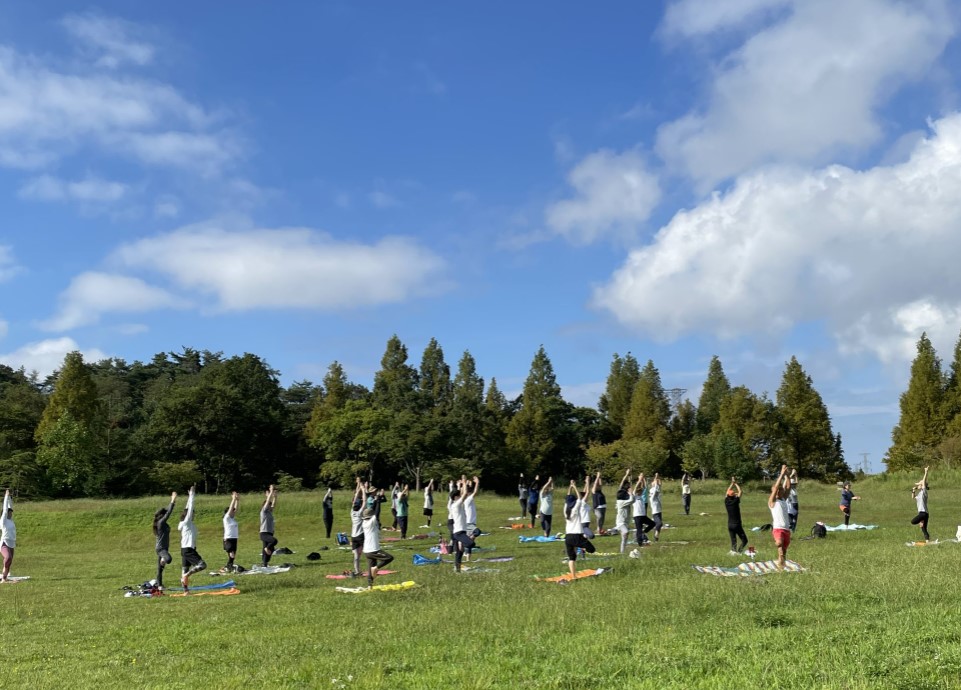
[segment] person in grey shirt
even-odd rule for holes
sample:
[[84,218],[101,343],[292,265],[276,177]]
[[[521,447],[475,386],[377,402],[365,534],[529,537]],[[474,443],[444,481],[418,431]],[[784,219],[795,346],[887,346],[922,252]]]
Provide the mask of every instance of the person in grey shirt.
[[153,521],[153,532],[155,536],[155,549],[158,559],[157,575],[156,579],[158,587],[163,588],[163,575],[165,567],[173,561],[169,552],[170,528],[168,521],[174,510],[177,495],[174,491],[171,495],[169,507],[159,509],[155,514]]
[[927,477],[929,468],[925,467],[922,479],[914,485],[911,491],[912,495],[916,502],[918,513],[910,522],[914,525],[919,525],[925,541],[928,541],[930,537],[927,529],[929,518],[927,501],[928,491]]
[[276,491],[274,485],[270,485],[265,494],[265,501],[260,512],[260,538],[263,544],[262,557],[262,566],[267,567],[279,540],[274,537],[274,516],[273,512],[276,501]]

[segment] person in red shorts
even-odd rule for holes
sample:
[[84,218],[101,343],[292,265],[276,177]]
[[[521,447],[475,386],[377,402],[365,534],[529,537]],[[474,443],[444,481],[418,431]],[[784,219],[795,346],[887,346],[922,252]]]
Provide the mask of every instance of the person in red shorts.
[[791,537],[788,499],[790,491],[790,484],[787,465],[782,465],[780,472],[772,488],[768,503],[772,517],[772,533],[778,551],[777,566],[780,570],[784,568]]

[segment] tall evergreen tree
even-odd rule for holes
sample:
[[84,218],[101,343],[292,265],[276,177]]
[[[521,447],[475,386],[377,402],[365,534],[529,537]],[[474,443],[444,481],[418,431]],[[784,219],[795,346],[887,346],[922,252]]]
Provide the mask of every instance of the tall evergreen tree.
[[942,417],[946,425],[945,436],[949,438],[961,438],[961,335],[955,345],[952,360],[945,385],[942,404],[943,408]]
[[892,434],[893,445],[888,451],[885,461],[889,470],[900,470],[924,466],[932,456],[933,451],[942,441],[946,427],[945,418],[944,390],[945,384],[940,361],[927,335],[923,333],[917,344],[917,354],[911,366],[911,375],[907,390],[900,396],[900,419]]
[[61,416],[68,410],[71,414],[73,422],[90,427],[97,417],[99,401],[97,388],[80,352],[75,351],[67,354],[63,366],[56,377],[56,383],[40,422],[37,427],[35,434],[38,441],[42,441],[43,436],[54,427]]
[[670,404],[662,385],[659,372],[650,359],[640,373],[632,395],[631,405],[624,426],[623,438],[630,440],[642,440],[654,442],[659,447],[669,450],[670,444],[669,424],[671,417]]
[[639,363],[629,351],[623,360],[616,352],[613,356],[605,391],[601,396],[598,405],[599,410],[611,427],[612,434],[616,439],[623,434],[623,427],[629,411],[634,390],[640,375]]
[[408,352],[406,347],[395,334],[388,340],[385,352],[381,361],[381,368],[374,376],[373,403],[377,406],[385,409],[398,410],[408,410],[415,406],[415,397],[418,384],[418,372],[407,363]]
[[523,391],[521,408],[508,423],[506,442],[508,448],[528,472],[538,470],[551,472],[563,466],[565,453],[571,450],[562,447],[561,442],[567,432],[568,416],[570,405],[562,399],[560,387],[557,383],[551,362],[542,345],[534,357]]
[[[786,367],[776,397],[778,412],[784,424],[786,461],[803,476],[825,479],[831,478],[826,473],[826,461],[834,456],[835,439],[827,409],[819,393],[814,389],[812,380],[804,371],[796,357],[792,357]],[[843,472],[843,468],[838,468],[838,472]]]
[[432,338],[423,352],[419,375],[419,387],[424,403],[429,410],[436,414],[447,414],[451,401],[452,385],[450,377],[450,369],[445,361],[443,350],[436,340]]
[[707,376],[697,406],[697,432],[703,434],[709,434],[720,417],[720,406],[731,389],[729,381],[725,374],[719,356],[713,355],[710,362]]

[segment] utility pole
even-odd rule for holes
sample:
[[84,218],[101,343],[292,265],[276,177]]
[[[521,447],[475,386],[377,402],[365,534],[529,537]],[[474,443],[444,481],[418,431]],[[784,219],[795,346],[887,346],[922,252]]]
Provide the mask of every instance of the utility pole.
[[868,474],[869,469],[869,465],[868,460],[869,453],[865,452],[860,453],[862,458],[861,469],[864,474]]

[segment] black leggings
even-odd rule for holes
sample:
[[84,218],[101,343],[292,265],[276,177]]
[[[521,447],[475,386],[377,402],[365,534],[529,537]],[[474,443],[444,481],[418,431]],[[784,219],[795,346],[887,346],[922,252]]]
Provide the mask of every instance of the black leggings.
[[640,547],[647,539],[645,534],[654,528],[655,524],[652,520],[646,516],[636,516],[633,518],[635,527],[636,537],[636,542]]
[[521,511],[521,519],[524,519],[527,513],[527,506],[528,504],[526,496],[519,499]]
[[166,566],[172,562],[172,557],[168,550],[164,549],[157,552],[158,559],[157,576],[157,585],[163,587],[163,573]]
[[[731,550],[741,552],[746,546],[748,542],[748,539],[745,533],[742,525],[738,524],[737,526],[733,526],[729,525],[728,528],[731,544]],[[736,546],[736,541],[738,537],[742,541],[740,547]]]
[[326,538],[330,539],[332,529],[333,521],[333,513],[325,513],[323,517],[323,521],[325,526],[326,532]]
[[552,525],[552,514],[542,514],[541,519],[541,526],[546,536],[550,536],[550,533]]
[[653,528],[655,532],[655,541],[659,533],[663,526],[663,522],[662,520],[661,513],[653,513],[652,519],[654,524]]
[[682,494],[682,502],[684,510],[686,515],[689,515],[690,508],[691,502],[691,494]]
[[260,538],[263,544],[262,557],[262,565],[267,566],[279,541],[274,537],[273,533],[261,532],[260,534]]
[[573,561],[577,561],[577,551],[582,548],[588,553],[596,553],[596,547],[582,534],[565,534],[565,546],[568,560]]
[[476,545],[466,531],[460,531],[453,535],[455,562],[455,569],[459,572],[461,569],[461,563],[465,549],[472,549]]
[[406,540],[408,525],[408,516],[405,515],[403,516],[398,515],[397,518],[398,529],[399,528],[401,532],[401,538]]
[[919,512],[911,521],[911,525],[920,525],[922,533],[926,541],[929,540],[929,534],[927,529],[929,517],[928,512]]

